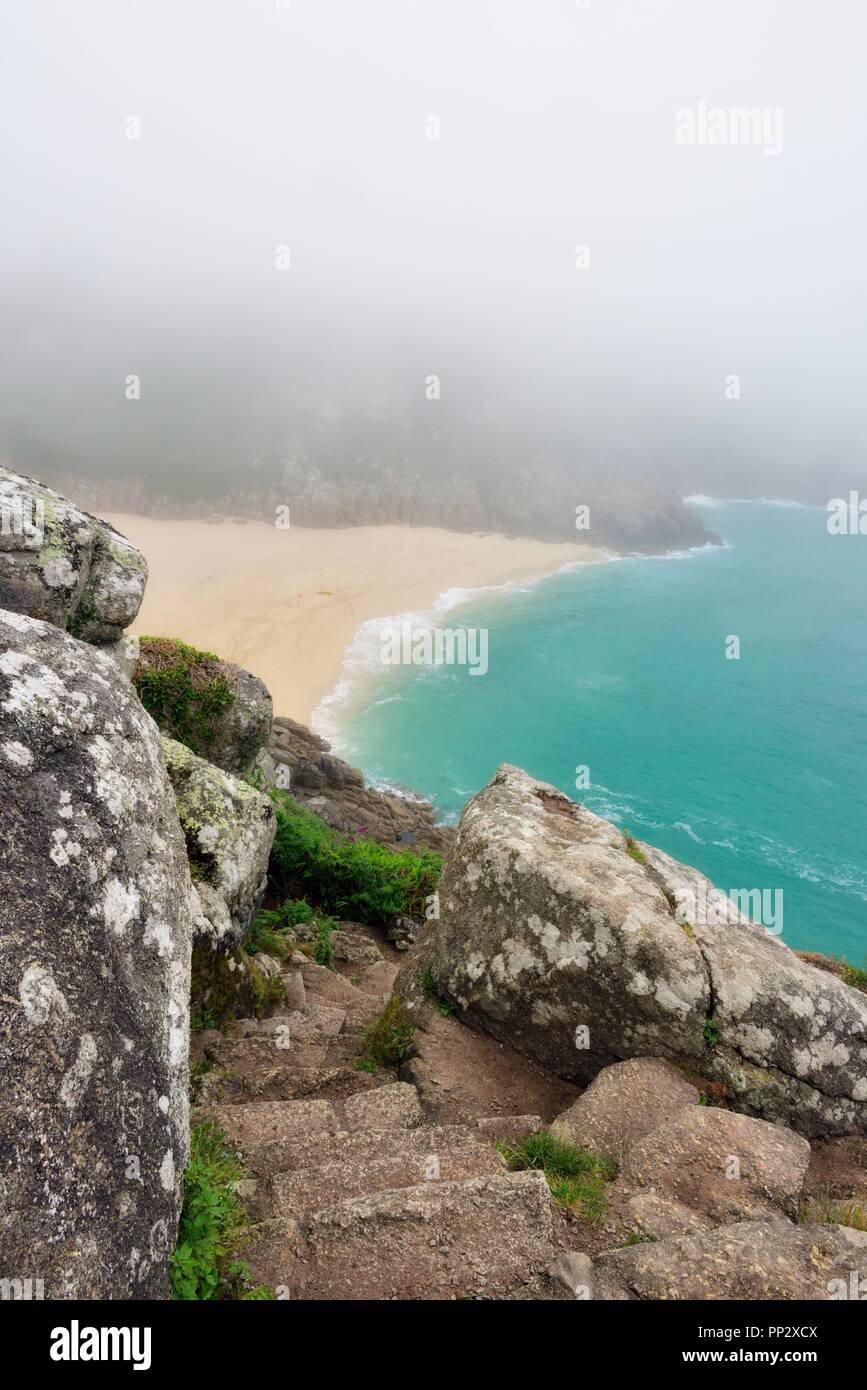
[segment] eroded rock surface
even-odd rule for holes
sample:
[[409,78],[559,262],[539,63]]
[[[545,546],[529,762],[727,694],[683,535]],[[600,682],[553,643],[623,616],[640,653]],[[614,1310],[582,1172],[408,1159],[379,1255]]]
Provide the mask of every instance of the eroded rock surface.
[[439,888],[440,919],[431,923],[395,987],[409,1005],[424,995],[423,972],[469,1022],[518,1048],[561,1076],[585,1084],[610,1063],[636,1056],[663,1057],[722,1085],[738,1109],[795,1127],[809,1137],[867,1130],[867,997],[829,973],[811,968],[768,931],[738,915],[723,925],[678,920],[675,911],[683,893],[713,894],[713,887],[701,875],[643,844],[630,847],[616,827],[516,768],[505,765],[464,810],[457,843],[448,856]]
[[84,640],[95,643],[116,643],[139,612],[147,579],[147,563],[139,550],[105,521],[95,518],[41,483],[0,466],[0,608],[50,622]]
[[167,1298],[168,1264],[175,1240],[182,1174],[188,1150],[188,1008],[192,898],[186,851],[156,729],[112,659],[45,622],[0,611],[0,921],[0,1274],[43,1279],[46,1298]]
[[275,813],[270,799],[245,782],[196,756],[190,749],[170,738],[162,739],[166,766],[175,795],[178,817],[185,836],[194,881],[200,897],[203,921],[197,934],[210,932],[215,944],[239,942],[247,932],[266,886],[268,859],[275,832]]

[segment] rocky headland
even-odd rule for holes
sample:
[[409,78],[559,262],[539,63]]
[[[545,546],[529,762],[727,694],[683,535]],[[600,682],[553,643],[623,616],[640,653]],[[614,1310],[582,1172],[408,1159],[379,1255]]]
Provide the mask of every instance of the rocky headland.
[[27,1280],[42,1280],[46,1298],[493,1299],[497,1300],[842,1299],[867,1286],[867,994],[859,971],[796,953],[744,917],[714,927],[682,905],[707,901],[708,881],[520,770],[505,765],[466,806],[458,829],[443,828],[422,801],[379,793],[303,725],[273,713],[268,691],[252,672],[169,637],[126,641],[145,589],[146,560],[123,536],[40,483],[0,470],[0,496],[14,522],[0,532],[0,880],[0,1275],[19,1298]]

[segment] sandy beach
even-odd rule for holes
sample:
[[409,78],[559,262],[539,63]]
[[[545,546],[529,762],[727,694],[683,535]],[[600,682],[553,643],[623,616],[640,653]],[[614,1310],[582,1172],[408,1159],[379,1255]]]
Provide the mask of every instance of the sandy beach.
[[315,708],[338,682],[346,649],[362,623],[370,619],[428,610],[444,591],[526,580],[554,572],[566,563],[599,561],[605,553],[583,545],[389,525],[346,529],[280,529],[263,523],[170,521],[123,514],[108,514],[110,522],[144,551],[151,572],[143,605],[132,633],[177,637],[239,663],[263,679],[273,695],[275,712],[308,723]]

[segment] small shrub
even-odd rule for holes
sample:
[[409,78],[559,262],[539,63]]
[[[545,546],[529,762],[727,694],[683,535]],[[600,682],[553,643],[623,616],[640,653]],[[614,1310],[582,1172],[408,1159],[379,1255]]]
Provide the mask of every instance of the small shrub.
[[294,938],[285,936],[286,929],[273,929],[265,920],[275,914],[261,912],[256,915],[253,925],[243,943],[243,949],[249,955],[266,954],[280,960],[286,959],[294,947]]
[[626,1242],[626,1246],[633,1246],[644,1243],[652,1243],[656,1241],[657,1237],[645,1233],[641,1233],[633,1231],[629,1233]]
[[332,970],[334,961],[334,952],[330,934],[338,927],[336,921],[330,917],[317,915],[315,922],[318,935],[314,946],[313,957],[317,964]]
[[598,1220],[607,1209],[607,1199],[603,1183],[615,1175],[616,1166],[608,1159],[580,1148],[556,1137],[545,1130],[513,1146],[502,1140],[496,1146],[512,1172],[535,1169],[544,1171],[553,1200],[559,1205],[578,1211],[589,1221]]
[[312,899],[328,914],[371,924],[386,925],[401,915],[423,920],[426,900],[435,890],[441,866],[441,856],[431,853],[418,854],[411,851],[394,851],[370,839],[351,839],[331,829],[315,814],[297,805],[287,793],[272,789],[271,794],[276,810],[277,828],[269,866],[272,881],[279,892],[292,892]]
[[229,1147],[224,1133],[213,1121],[206,1121],[192,1128],[190,1158],[184,1176],[183,1205],[178,1232],[178,1243],[171,1262],[173,1297],[180,1300],[208,1301],[222,1298],[273,1297],[266,1289],[249,1290],[249,1269],[234,1256],[249,1227],[247,1216],[233,1186],[247,1175],[244,1168]]
[[720,1035],[718,1026],[713,1019],[707,1018],[704,1024],[703,1031],[704,1041],[707,1048],[712,1049],[716,1047],[719,1041]]
[[217,1027],[217,1020],[211,1011],[203,1008],[196,1008],[191,1011],[190,1020],[190,1029],[192,1033],[196,1033],[207,1030],[213,1029]]
[[412,1042],[415,1029],[399,998],[393,994],[389,1000],[381,1016],[366,1033],[362,1043],[362,1060],[372,1061],[377,1068],[397,1067],[406,1055]]

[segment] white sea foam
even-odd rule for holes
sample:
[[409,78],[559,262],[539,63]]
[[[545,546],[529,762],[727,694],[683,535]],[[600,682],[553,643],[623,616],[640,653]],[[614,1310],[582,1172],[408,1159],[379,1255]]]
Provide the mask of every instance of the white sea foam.
[[809,505],[793,499],[786,499],[759,497],[753,498],[722,498],[701,494],[695,494],[683,498],[684,503],[697,506],[714,507],[721,507],[731,505],[765,505],[797,509],[809,509]]

